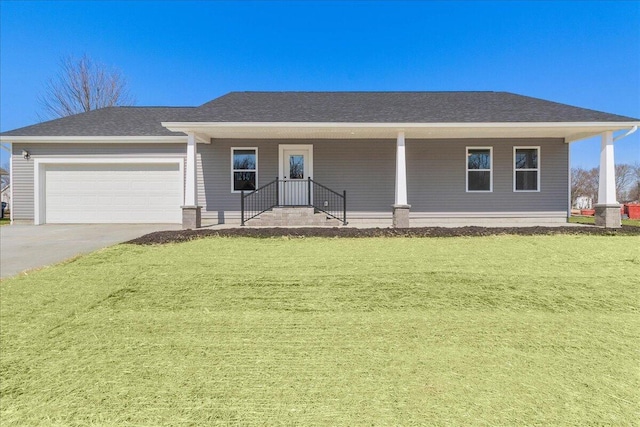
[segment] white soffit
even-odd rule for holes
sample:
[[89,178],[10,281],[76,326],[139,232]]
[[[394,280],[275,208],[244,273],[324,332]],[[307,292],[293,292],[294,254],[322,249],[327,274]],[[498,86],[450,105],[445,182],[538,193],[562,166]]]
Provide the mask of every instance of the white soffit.
[[179,132],[194,132],[216,139],[304,139],[308,138],[323,139],[395,139],[398,132],[403,131],[407,139],[509,138],[563,138],[567,143],[597,135],[603,132],[627,129],[640,124],[639,122],[599,123],[427,123],[248,123],[212,122],[208,123],[198,122],[185,123],[181,122],[162,122],[163,126],[172,131]]

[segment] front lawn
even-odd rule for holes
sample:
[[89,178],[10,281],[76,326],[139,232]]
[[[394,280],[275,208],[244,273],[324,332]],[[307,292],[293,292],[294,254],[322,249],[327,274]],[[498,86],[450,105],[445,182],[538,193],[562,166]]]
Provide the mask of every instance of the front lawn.
[[0,283],[0,419],[3,425],[279,425],[633,425],[638,419],[640,349],[639,288],[640,255],[637,236],[562,236],[498,236],[471,238],[269,238],[211,238],[161,246],[118,245],[69,262]]

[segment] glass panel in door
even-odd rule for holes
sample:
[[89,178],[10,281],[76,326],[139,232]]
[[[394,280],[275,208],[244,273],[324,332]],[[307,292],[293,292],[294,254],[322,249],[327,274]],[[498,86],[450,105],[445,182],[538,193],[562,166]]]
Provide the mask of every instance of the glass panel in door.
[[282,179],[282,186],[280,190],[281,198],[281,204],[288,206],[305,206],[309,204],[308,185],[307,179],[308,173],[308,166],[307,162],[308,154],[308,150],[284,150],[283,163],[284,167]]
[[304,172],[304,156],[296,154],[289,154],[289,168],[290,170],[289,175],[289,179],[305,179]]

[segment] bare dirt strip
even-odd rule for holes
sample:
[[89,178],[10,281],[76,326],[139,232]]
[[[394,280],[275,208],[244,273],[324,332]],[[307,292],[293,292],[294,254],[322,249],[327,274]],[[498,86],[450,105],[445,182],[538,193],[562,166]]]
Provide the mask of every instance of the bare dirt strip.
[[284,237],[301,238],[305,237],[352,238],[379,237],[406,237],[417,238],[440,237],[465,237],[507,235],[521,235],[525,236],[544,235],[592,235],[613,236],[618,235],[629,236],[640,235],[640,227],[624,226],[619,229],[608,229],[597,227],[572,226],[554,227],[508,227],[502,228],[469,226],[456,228],[438,227],[398,228],[350,228],[346,227],[324,228],[242,228],[163,231],[148,234],[127,242],[131,244],[146,245],[188,241],[208,237],[242,237],[265,238]]

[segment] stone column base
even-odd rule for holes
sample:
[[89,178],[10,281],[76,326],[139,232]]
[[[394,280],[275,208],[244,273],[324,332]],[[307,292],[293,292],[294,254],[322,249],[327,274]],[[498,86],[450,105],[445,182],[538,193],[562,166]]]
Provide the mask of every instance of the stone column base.
[[410,224],[409,220],[409,216],[411,205],[392,205],[393,211],[393,224],[392,222],[394,228],[409,228]]
[[182,229],[195,229],[201,227],[201,206],[182,206]]
[[621,213],[619,204],[597,204],[594,206],[595,212],[595,226],[601,226],[607,228],[621,228]]

